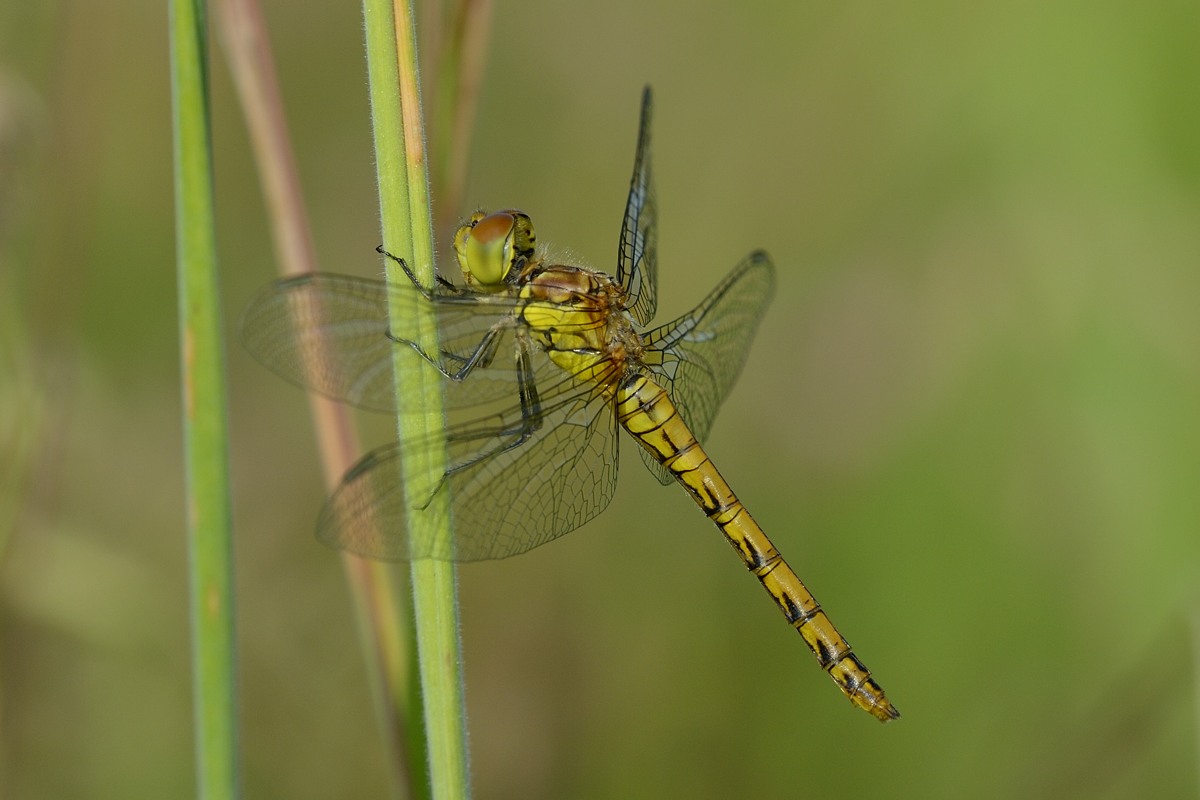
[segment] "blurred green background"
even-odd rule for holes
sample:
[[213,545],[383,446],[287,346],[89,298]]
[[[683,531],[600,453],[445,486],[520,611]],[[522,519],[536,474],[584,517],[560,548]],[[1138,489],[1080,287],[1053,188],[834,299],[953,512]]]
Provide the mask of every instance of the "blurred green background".
[[[521,558],[461,569],[464,640],[475,793],[484,798],[971,797],[1196,797],[1200,528],[1200,11],[1194,2],[817,3],[557,2],[498,3],[464,209],[517,205],[534,215],[542,243],[593,267],[611,268],[632,161],[640,86],[656,88],[655,153],[660,205],[660,318],[686,311],[749,249],[766,247],[779,264],[779,289],[745,370],[710,439],[713,457],[905,715],[885,728],[849,706],[683,491],[658,486],[628,446],[617,501],[583,531]],[[66,2],[0,5],[0,733],[0,793],[18,798],[188,797],[193,784],[165,3]],[[256,176],[228,73],[217,50],[212,81],[218,221],[228,335],[245,786],[249,797],[375,797],[385,794],[384,763],[339,560],[310,534],[324,493],[304,395],[251,362],[232,334],[242,306],[276,272]],[[267,11],[322,268],[375,275],[379,232],[358,4],[269,2]],[[369,420],[365,441],[387,441],[390,422]]]

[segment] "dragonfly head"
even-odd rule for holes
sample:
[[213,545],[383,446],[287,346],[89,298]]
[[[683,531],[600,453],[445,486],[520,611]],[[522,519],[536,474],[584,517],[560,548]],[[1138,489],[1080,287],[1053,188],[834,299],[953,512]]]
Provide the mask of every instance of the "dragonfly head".
[[481,211],[474,213],[469,222],[460,227],[454,238],[454,249],[467,284],[478,284],[486,288],[500,288],[506,281],[511,282],[517,278],[523,266],[533,258],[536,239],[529,216],[518,210],[507,210],[488,214]]

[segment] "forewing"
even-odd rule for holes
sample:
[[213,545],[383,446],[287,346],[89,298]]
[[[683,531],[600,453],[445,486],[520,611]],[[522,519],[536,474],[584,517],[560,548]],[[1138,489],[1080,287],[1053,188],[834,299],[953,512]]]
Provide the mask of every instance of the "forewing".
[[[705,441],[720,406],[726,398],[746,359],[750,344],[774,289],[774,267],[766,253],[757,250],[744,260],[691,312],[643,335],[643,341],[647,348],[643,359],[667,390],[683,418],[698,440]],[[651,458],[645,457],[646,464],[663,484],[671,483],[671,475]]]
[[643,93],[640,127],[634,168],[621,233],[617,272],[618,281],[628,294],[630,300],[629,311],[641,325],[648,324],[655,314],[657,299],[657,208],[650,152],[650,133],[652,104],[651,91],[647,85]]
[[[408,537],[412,515],[431,515],[429,530],[446,530],[437,503],[427,503],[428,498],[405,498],[402,477],[404,450],[396,443],[369,454],[351,470],[325,506],[318,525],[318,535],[325,543],[369,558],[400,561],[424,557],[465,562],[501,558],[528,551],[577,528],[608,506],[616,486],[617,464],[615,421],[610,402],[561,372],[564,377],[557,386],[541,393],[540,423],[520,446],[512,446],[527,421],[520,407],[450,429],[446,443],[451,469],[438,491],[449,491],[452,538],[417,542]],[[417,448],[439,445],[416,443]]]
[[395,412],[392,359],[395,347],[408,347],[389,336],[388,294],[399,293],[416,302],[432,303],[437,313],[442,366],[452,371],[460,367],[485,337],[495,329],[492,360],[481,364],[462,382],[446,381],[446,404],[455,409],[489,402],[514,392],[513,298],[505,296],[441,293],[428,300],[414,286],[348,276],[316,273],[274,282],[252,300],[241,321],[242,342],[258,361],[294,384],[370,411]]

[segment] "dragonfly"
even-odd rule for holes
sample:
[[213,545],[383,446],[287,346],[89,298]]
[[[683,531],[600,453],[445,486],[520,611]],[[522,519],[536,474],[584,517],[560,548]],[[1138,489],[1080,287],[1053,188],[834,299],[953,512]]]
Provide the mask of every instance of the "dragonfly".
[[[326,543],[366,558],[401,561],[430,558],[467,562],[508,557],[531,550],[580,527],[608,506],[616,487],[620,427],[640,445],[645,463],[662,484],[679,483],[721,532],[851,703],[884,722],[900,715],[820,605],[725,481],[701,445],[745,361],[753,335],[773,292],[776,272],[768,254],[757,250],[742,260],[694,310],[647,331],[657,307],[657,206],[650,152],[652,99],[648,86],[643,95],[634,169],[623,218],[615,276],[541,256],[530,216],[516,209],[474,214],[454,235],[453,248],[463,277],[459,284],[439,275],[432,286],[424,285],[402,260],[378,248],[400,266],[407,279],[395,282],[319,273],[276,281],[253,299],[242,321],[242,341],[259,362],[297,385],[365,409],[395,414],[393,359],[396,347],[411,347],[439,376],[449,414],[444,436],[388,445],[370,452],[349,470],[320,513],[317,536]],[[436,353],[392,332],[388,304],[397,298],[425,303],[437,318]],[[445,454],[445,472],[425,497],[407,497],[402,476],[406,457]],[[411,530],[449,532],[412,535]],[[448,501],[432,502],[443,491]]]

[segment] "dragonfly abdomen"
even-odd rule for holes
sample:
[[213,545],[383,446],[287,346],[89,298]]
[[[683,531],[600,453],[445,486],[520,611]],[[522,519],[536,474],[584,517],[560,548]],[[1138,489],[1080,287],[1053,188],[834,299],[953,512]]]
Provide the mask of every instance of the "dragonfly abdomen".
[[616,396],[618,421],[632,436],[675,476],[714,523],[719,527],[750,571],[757,577],[792,626],[796,628],[817,659],[853,704],[885,722],[900,715],[815,599],[723,479],[676,409],[666,392],[657,382],[643,374],[634,374],[622,381]]

